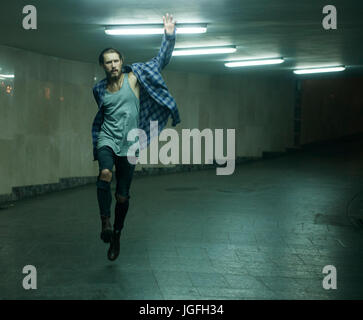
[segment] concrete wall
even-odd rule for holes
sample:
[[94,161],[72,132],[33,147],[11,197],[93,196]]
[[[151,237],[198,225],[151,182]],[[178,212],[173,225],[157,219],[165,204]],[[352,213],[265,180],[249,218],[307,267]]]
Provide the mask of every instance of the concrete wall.
[[285,148],[293,146],[293,118],[294,96],[294,84],[291,79],[268,76],[262,74],[253,76],[244,76],[242,70],[240,75],[230,75],[226,76],[214,75],[202,75],[190,73],[178,73],[165,71],[164,77],[179,106],[182,120],[179,129],[186,128],[212,129],[221,128],[236,128],[236,156],[260,157],[263,151],[285,151]]
[[[56,183],[63,178],[95,176],[98,174],[98,163],[93,161],[92,150],[91,127],[97,108],[91,89],[94,83],[105,75],[98,65],[76,62],[42,55],[18,49],[0,46],[0,74],[14,74],[15,78],[11,80],[0,79],[0,195],[10,194],[13,187]],[[163,74],[169,89],[177,101],[182,121],[176,128],[179,133],[184,128],[212,128],[236,128],[236,156],[261,156],[262,151],[282,151],[293,145],[293,118],[294,88],[292,80],[261,75],[251,76],[236,75],[226,76],[214,76],[164,71]],[[140,164],[136,169],[141,170]]]
[[302,80],[302,87],[301,114],[301,144],[305,144],[315,142],[333,139],[363,132],[363,99],[361,94],[363,85],[363,78],[356,77],[348,78],[343,76],[338,78],[318,79]]
[[[80,176],[93,174],[95,166],[90,160],[90,125],[95,108],[93,98],[90,93],[90,88],[93,84],[96,66],[67,60],[59,59],[21,50],[5,47],[0,47],[1,74],[14,74],[15,78],[11,81],[0,80],[0,106],[1,110],[0,125],[0,194],[6,194],[11,193],[12,187],[53,183],[57,183],[59,178]],[[11,94],[6,93],[6,87],[2,86],[2,82],[14,86]]]

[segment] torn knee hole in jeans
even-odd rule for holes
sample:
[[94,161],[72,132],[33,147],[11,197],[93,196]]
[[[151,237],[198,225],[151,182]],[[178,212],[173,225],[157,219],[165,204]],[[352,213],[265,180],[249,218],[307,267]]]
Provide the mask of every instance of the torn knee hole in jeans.
[[118,194],[115,195],[116,197],[117,202],[122,203],[124,203],[128,201],[128,197],[127,197],[120,195],[116,195]]
[[113,181],[112,180],[112,172],[111,174],[107,173],[100,173],[99,178],[99,180],[109,182]]

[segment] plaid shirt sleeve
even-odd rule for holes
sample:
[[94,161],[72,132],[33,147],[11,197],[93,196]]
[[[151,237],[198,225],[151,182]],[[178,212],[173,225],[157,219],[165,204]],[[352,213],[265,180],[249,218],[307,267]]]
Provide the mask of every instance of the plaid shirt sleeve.
[[170,61],[175,44],[175,31],[174,34],[170,35],[164,33],[161,46],[159,50],[158,55],[152,59],[148,62],[145,64],[147,65],[151,68],[152,68],[154,64],[157,69],[160,73]]
[[98,111],[94,119],[92,126],[92,135],[93,151],[94,161],[97,160],[97,143],[100,130],[104,119],[103,115],[102,102],[101,98],[103,93],[104,93],[106,86],[106,79],[104,79],[99,82],[93,87],[93,95],[97,104],[98,108]]
[[[142,105],[140,118],[141,122],[147,121],[147,126],[151,117],[156,120],[163,123],[166,117],[172,116],[172,125],[175,126],[180,122],[179,114],[175,100],[171,95],[161,75],[161,70],[170,62],[175,43],[175,32],[171,36],[164,33],[158,55],[145,63],[135,63],[131,65],[132,70],[138,79],[138,80],[141,85],[141,93],[145,92],[145,95],[141,94],[140,103],[145,102],[144,106],[148,108],[149,115],[146,120],[142,117],[145,115],[142,111]],[[154,114],[153,118],[149,113]],[[167,107],[163,109],[161,106]]]

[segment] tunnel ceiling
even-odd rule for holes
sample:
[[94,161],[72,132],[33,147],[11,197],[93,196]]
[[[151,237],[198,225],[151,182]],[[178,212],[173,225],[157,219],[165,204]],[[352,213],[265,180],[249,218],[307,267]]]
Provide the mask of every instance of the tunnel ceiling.
[[[222,74],[266,71],[277,72],[290,72],[296,68],[335,65],[346,65],[349,69],[359,73],[363,72],[363,0],[337,0],[333,1],[307,0],[203,0],[197,1],[185,0],[181,1],[159,0],[69,0],[7,1],[1,0],[0,23],[0,44],[32,51],[57,57],[85,62],[96,63],[99,52],[104,48],[112,46],[120,49],[126,57],[126,63],[146,61],[156,54],[161,42],[161,35],[116,37],[104,34],[104,26],[121,24],[162,23],[162,16],[166,13],[172,13],[177,23],[208,23],[207,34],[185,35],[178,34],[175,48],[224,45],[237,45],[237,51],[231,54],[173,57],[167,70]],[[224,66],[225,61],[260,58],[284,57],[286,61],[280,65],[230,69]],[[33,4],[37,10],[37,30],[26,30],[22,28],[23,6]],[[324,5],[334,4],[337,10],[337,30],[325,30],[322,25]]]

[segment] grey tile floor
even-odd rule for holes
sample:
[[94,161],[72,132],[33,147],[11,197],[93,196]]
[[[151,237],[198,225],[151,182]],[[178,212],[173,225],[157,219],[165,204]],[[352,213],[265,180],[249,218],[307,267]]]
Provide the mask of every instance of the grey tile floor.
[[[108,246],[99,239],[100,226],[95,185],[89,185],[20,201],[8,208],[0,210],[0,299],[239,299],[363,299],[363,227],[359,225],[363,214],[363,154],[362,141],[353,142],[314,148],[276,158],[239,165],[232,176],[217,176],[214,170],[134,178],[131,190],[130,208],[122,235],[121,254],[115,262],[108,261],[106,255]],[[25,276],[22,272],[24,265],[34,265],[37,270],[37,290],[24,290],[21,284]],[[325,275],[322,271],[325,265],[334,265],[337,271],[337,290],[325,290],[321,284]]]

